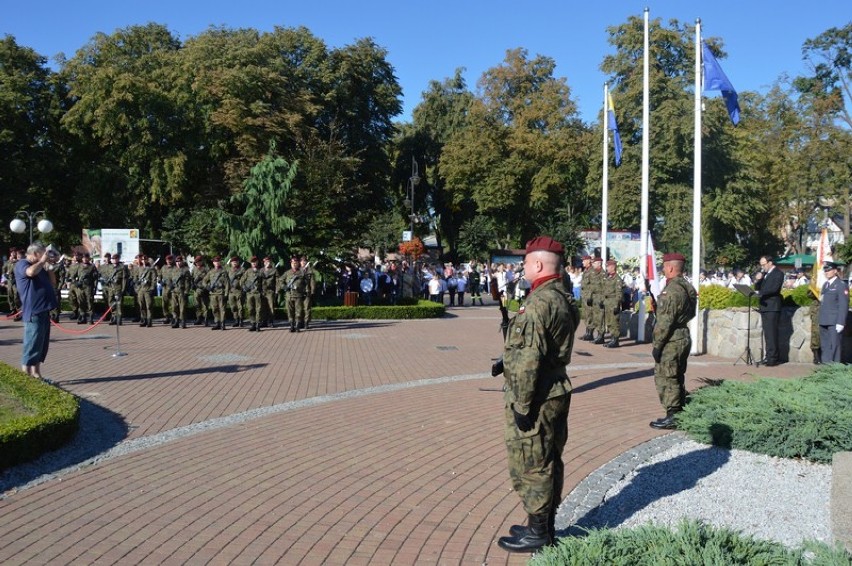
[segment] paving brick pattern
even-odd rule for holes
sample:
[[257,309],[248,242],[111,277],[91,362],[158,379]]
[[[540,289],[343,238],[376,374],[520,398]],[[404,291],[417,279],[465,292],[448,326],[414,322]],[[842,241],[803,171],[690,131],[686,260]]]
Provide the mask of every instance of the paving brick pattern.
[[[62,387],[122,417],[125,441],[139,441],[141,448],[66,472],[35,486],[9,490],[0,503],[0,564],[524,564],[529,556],[507,554],[494,543],[513,522],[523,521],[523,511],[509,484],[502,441],[502,382],[485,373],[500,350],[499,315],[493,307],[453,308],[440,320],[319,322],[308,332],[295,335],[278,328],[252,334],[240,328],[225,330],[121,327],[121,350],[129,355],[115,358],[114,327],[100,326],[84,336],[57,333],[43,372]],[[614,351],[578,341],[570,373],[574,384],[566,459],[566,495],[585,478],[621,454],[660,435],[646,424],[660,415],[648,345],[627,345]],[[806,375],[812,367],[790,363],[776,368],[756,368],[709,356],[690,359],[689,388],[706,379]],[[19,365],[21,326],[0,320],[0,360]],[[190,432],[175,439],[145,446],[144,441],[183,426]],[[236,415],[226,426],[203,428],[208,421]],[[291,402],[324,396],[326,402],[298,406]]]

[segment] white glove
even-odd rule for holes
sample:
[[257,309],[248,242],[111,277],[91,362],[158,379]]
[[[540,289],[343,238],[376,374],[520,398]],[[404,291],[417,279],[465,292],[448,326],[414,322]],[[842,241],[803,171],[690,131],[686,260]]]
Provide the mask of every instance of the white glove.
[[839,333],[843,331],[845,325],[837,324],[835,326],[837,332]]

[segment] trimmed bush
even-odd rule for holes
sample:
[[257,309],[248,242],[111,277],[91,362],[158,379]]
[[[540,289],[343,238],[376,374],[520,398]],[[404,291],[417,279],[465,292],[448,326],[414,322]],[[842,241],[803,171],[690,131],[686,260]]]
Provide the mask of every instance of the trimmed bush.
[[556,565],[646,565],[650,566],[675,564],[694,565],[753,565],[758,564],[789,565],[812,565],[849,564],[852,556],[839,546],[831,547],[822,543],[806,543],[802,549],[789,549],[780,543],[759,540],[726,528],[717,528],[695,521],[684,521],[674,529],[650,525],[618,530],[593,530],[583,537],[565,537],[560,539],[557,545],[540,550],[528,563],[535,566]]
[[685,431],[694,441],[786,458],[804,458],[815,462],[831,463],[833,453],[852,450],[852,369],[838,364],[824,367],[805,379],[783,380],[767,378],[751,383],[725,381],[721,385],[704,387],[692,393],[690,400],[683,412],[678,415],[678,429]]
[[446,311],[444,305],[428,301],[420,300],[417,305],[411,306],[398,305],[394,306],[360,306],[348,307],[344,306],[322,307],[314,307],[312,313],[313,319],[337,320],[366,319],[413,319],[436,318],[443,316]]
[[79,411],[78,400],[71,394],[33,378],[13,367],[0,363],[0,396],[15,402],[19,409],[0,421],[0,470],[32,459],[47,451],[58,448],[70,440],[77,430]]

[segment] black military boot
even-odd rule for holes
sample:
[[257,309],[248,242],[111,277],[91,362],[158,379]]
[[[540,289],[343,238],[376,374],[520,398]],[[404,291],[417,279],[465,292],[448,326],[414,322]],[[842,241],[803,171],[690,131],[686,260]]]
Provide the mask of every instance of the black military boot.
[[70,320],[76,320],[79,318],[79,314],[78,311],[72,311],[71,315],[70,316]]
[[194,323],[192,323],[196,326],[200,326],[202,323],[202,318],[199,316],[198,315]]
[[217,321],[211,329],[212,330],[220,330],[221,328],[220,322],[219,324]]
[[146,326],[149,327],[149,328],[153,326],[152,319],[148,318],[147,320],[146,318]]
[[78,325],[83,325],[87,324],[86,319],[87,321],[87,317],[85,314],[78,317],[77,322]]
[[209,317],[207,316],[205,316],[203,320],[203,323],[205,327],[208,327],[209,325]]
[[821,359],[821,349],[814,349],[812,350],[813,354],[813,364],[818,365],[822,364]]
[[171,315],[166,315],[166,317],[163,324],[170,324],[172,323],[172,319]]
[[249,332],[253,332],[257,331],[257,327],[253,322],[248,329]]
[[605,343],[604,337],[604,333],[600,333],[598,337],[593,341],[593,344],[600,345]]
[[171,327],[175,329],[180,327],[180,323],[179,319],[175,318],[172,322]]
[[651,422],[649,424],[652,428],[664,430],[671,430],[676,428],[676,421],[675,419],[676,411],[668,411],[666,416]]
[[186,321],[185,320],[181,320],[180,322],[180,326],[182,329],[186,329],[187,327]]
[[549,513],[542,513],[544,514],[528,515],[528,524],[521,536],[501,537],[498,541],[498,546],[507,551],[512,552],[533,552],[553,543],[553,540],[549,531]]
[[237,327],[243,327],[243,321],[240,317],[237,322]]
[[291,322],[290,327],[290,332],[293,333],[297,332],[297,330],[295,322]]
[[146,327],[147,325],[147,320],[144,318],[142,318],[140,323],[139,326],[142,327]]
[[116,317],[113,315],[110,320],[109,324],[110,326],[118,324],[117,323],[117,317]]
[[618,348],[619,346],[619,339],[617,338],[612,338],[610,342],[604,344],[605,347],[610,348]]

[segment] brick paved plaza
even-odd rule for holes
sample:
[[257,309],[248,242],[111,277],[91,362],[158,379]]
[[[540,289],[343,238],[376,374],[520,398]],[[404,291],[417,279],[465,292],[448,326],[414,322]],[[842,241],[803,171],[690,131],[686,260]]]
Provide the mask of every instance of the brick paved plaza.
[[[30,485],[25,467],[2,475],[7,493],[0,503],[0,564],[524,564],[529,556],[505,554],[494,542],[525,515],[509,483],[502,440],[502,380],[489,377],[491,358],[500,354],[499,312],[490,306],[452,308],[439,320],[317,322],[308,333],[292,334],[282,327],[251,334],[244,328],[212,333],[208,328],[120,327],[122,357],[116,357],[115,327],[102,325],[83,335],[56,332],[43,374],[84,400],[82,429],[88,440],[53,477]],[[632,344],[613,350],[577,341],[570,373],[574,385],[566,460],[566,493],[612,458],[660,434],[647,424],[661,413],[654,386],[650,345]],[[807,375],[814,367],[800,363],[760,369],[707,355],[690,359],[688,388],[694,388],[704,379]],[[0,359],[18,367],[22,326],[0,319]],[[82,328],[63,319],[63,327],[75,333]]]

